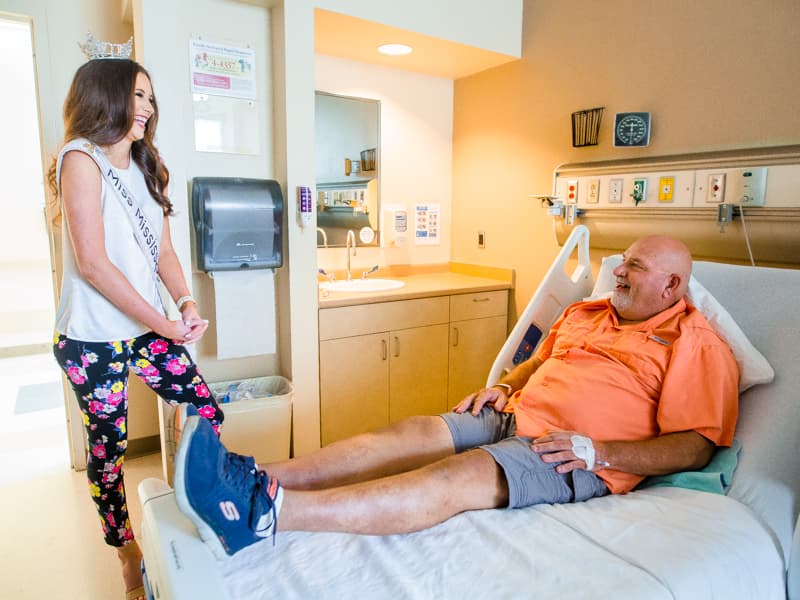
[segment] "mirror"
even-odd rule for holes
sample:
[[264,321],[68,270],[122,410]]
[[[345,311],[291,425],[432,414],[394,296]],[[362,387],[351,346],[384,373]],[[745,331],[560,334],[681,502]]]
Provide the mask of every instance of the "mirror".
[[348,230],[353,230],[359,240],[359,245],[379,245],[379,155],[380,101],[362,98],[343,96],[317,91],[315,101],[315,120],[317,239],[317,247],[333,247],[344,246]]

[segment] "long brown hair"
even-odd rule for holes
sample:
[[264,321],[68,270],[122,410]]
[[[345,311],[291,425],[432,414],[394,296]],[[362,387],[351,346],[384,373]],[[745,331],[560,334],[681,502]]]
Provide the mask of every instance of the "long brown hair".
[[[94,59],[84,64],[76,72],[64,103],[63,114],[65,130],[64,140],[68,141],[78,138],[85,138],[102,147],[116,143],[127,135],[133,125],[135,108],[134,99],[136,77],[140,72],[150,79],[149,73],[135,61],[116,59]],[[172,204],[166,194],[169,178],[169,173],[153,143],[159,113],[156,101],[153,96],[153,114],[147,122],[143,139],[132,142],[131,157],[142,171],[148,190],[153,198],[162,208],[165,215],[173,214]],[[56,158],[54,158],[48,172],[48,183],[55,199],[60,188],[56,179]]]

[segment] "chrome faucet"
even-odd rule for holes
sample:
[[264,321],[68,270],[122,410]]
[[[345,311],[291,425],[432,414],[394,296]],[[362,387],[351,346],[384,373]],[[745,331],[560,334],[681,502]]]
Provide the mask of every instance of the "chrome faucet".
[[346,277],[348,282],[352,279],[351,272],[351,257],[350,252],[351,246],[353,251],[353,256],[357,255],[356,254],[356,241],[355,234],[353,230],[347,230],[346,241],[347,264]]
[[328,248],[328,240],[327,235],[324,229],[320,227],[316,227],[317,234],[321,234],[323,242],[324,248]]

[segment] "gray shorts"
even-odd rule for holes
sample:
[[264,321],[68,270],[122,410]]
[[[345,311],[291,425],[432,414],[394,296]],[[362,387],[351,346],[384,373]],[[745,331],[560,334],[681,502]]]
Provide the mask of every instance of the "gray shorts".
[[504,472],[509,490],[509,508],[517,508],[546,503],[566,503],[583,501],[592,498],[606,495],[609,491],[604,481],[591,472],[583,470],[575,470],[566,474],[557,473],[554,468],[560,463],[544,463],[538,454],[529,449],[533,438],[515,436],[516,425],[513,413],[499,413],[490,407],[484,407],[477,417],[469,413],[447,413],[440,415],[449,427],[457,453],[478,447],[489,453]]

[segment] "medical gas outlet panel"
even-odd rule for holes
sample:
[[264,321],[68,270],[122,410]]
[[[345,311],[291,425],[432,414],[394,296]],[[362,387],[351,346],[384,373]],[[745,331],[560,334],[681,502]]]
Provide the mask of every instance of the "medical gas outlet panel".
[[[643,208],[709,208],[722,204],[750,207],[765,207],[768,167],[754,167],[750,168],[726,168],[695,170],[660,171],[572,176],[568,174],[556,176],[554,197],[566,206],[574,205],[580,209],[589,210],[595,208],[609,209],[638,207]],[[774,170],[781,167],[770,167]]]

